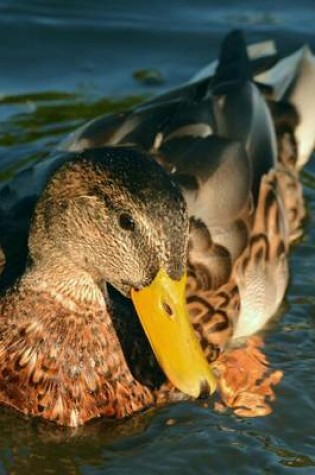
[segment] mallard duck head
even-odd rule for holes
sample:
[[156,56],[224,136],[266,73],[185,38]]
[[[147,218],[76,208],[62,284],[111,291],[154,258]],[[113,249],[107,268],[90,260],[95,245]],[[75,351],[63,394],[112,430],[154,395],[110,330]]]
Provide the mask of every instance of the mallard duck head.
[[185,299],[186,266],[188,235],[188,218],[185,202],[179,189],[162,168],[152,159],[136,150],[116,147],[90,150],[70,158],[52,175],[37,205],[29,239],[30,255],[35,265],[61,255],[77,269],[89,274],[97,285],[101,286],[105,283],[110,283],[126,296],[132,299],[144,330],[162,368],[174,385],[184,392],[196,397],[206,389],[213,390],[215,385],[213,376],[192,328],[186,308]]
[[[34,260],[40,259],[43,253],[47,255],[46,247],[58,249],[78,267],[90,273],[96,280],[109,282],[126,296],[131,296],[131,289],[139,290],[150,284],[159,270],[163,269],[173,279],[178,280],[183,274],[185,267],[188,231],[188,221],[185,203],[179,190],[170,180],[166,173],[152,160],[136,151],[123,148],[90,150],[63,165],[52,177],[38,205],[30,240],[31,253]],[[38,240],[36,234],[45,226],[45,241]]]

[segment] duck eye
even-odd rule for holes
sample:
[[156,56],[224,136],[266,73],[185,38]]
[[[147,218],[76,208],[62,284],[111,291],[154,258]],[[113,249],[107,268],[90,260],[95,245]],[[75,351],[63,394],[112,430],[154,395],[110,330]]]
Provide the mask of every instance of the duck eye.
[[119,217],[119,224],[122,229],[130,231],[134,231],[135,227],[135,223],[131,215],[127,213],[121,213]]

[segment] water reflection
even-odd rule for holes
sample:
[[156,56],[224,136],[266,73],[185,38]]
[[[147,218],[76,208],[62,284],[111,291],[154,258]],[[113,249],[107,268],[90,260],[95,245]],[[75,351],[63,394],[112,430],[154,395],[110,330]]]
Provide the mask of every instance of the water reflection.
[[66,474],[79,473],[79,465],[100,466],[104,464],[103,451],[105,447],[119,442],[123,444],[123,440],[136,434],[145,431],[153,415],[149,413],[140,415],[121,422],[97,421],[78,429],[63,429],[51,424],[32,419],[24,418],[17,414],[5,409],[0,410],[0,424],[2,428],[0,435],[1,459],[6,470],[11,474],[28,475],[32,473],[55,473]]
[[78,94],[52,91],[50,92],[12,96],[0,97],[0,119],[4,108],[7,114],[10,109],[9,118],[2,127],[0,133],[0,182],[12,178],[17,172],[28,164],[42,159],[60,142],[61,138],[85,122],[103,114],[117,112],[131,108],[148,98],[148,94],[129,96],[117,99],[103,97],[95,99]]
[[186,403],[138,415],[126,421],[118,422],[97,421],[75,431],[56,428],[49,424],[23,418],[9,411],[1,410],[0,419],[2,429],[0,437],[0,454],[4,470],[10,475],[49,474],[86,474],[163,473],[186,474],[199,472],[203,474],[211,473],[211,466],[216,468],[215,473],[229,473],[232,468],[242,467],[242,473],[280,473],[288,467],[313,469],[315,462],[311,455],[283,443],[279,430],[273,430],[272,425],[279,422],[273,415],[268,422],[261,420],[259,424],[253,420],[238,419],[228,414],[224,416],[215,414],[212,407],[206,408],[196,403]]

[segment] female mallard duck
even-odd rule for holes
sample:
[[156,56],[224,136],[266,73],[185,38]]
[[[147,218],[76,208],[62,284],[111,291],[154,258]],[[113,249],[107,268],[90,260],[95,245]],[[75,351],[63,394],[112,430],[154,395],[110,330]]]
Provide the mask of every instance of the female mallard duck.
[[[274,99],[272,88],[259,84],[260,89],[268,96],[270,109],[253,81],[242,36],[234,32],[226,38],[214,76],[202,77],[133,111],[97,119],[73,135],[63,147],[73,153],[59,160],[67,162],[53,175],[37,205],[29,238],[30,264],[21,280],[1,301],[1,333],[0,366],[2,373],[0,392],[2,401],[24,412],[56,420],[60,424],[77,425],[100,415],[121,417],[154,403],[181,397],[174,387],[194,397],[214,389],[214,378],[204,359],[185,315],[184,297],[186,250],[188,245],[187,308],[205,356],[216,369],[221,402],[242,415],[263,415],[271,411],[265,399],[274,397],[271,386],[280,380],[281,372],[268,373],[268,364],[260,350],[261,340],[253,335],[265,325],[282,302],[288,279],[287,258],[289,243],[299,235],[304,211],[297,171],[300,162],[295,131],[298,125],[296,109],[281,99],[291,100],[293,85]],[[146,335],[139,324],[129,300],[121,296],[131,297]],[[166,384],[147,341],[170,382]],[[308,59],[309,76],[314,80],[314,60]],[[189,241],[185,202],[190,223]]]
[[68,157],[66,162],[50,179],[36,207],[30,232],[29,245],[30,264],[20,281],[2,298],[0,306],[0,401],[27,414],[37,415],[68,425],[75,426],[100,415],[123,417],[154,403],[153,391],[134,377],[129,370],[112,320],[116,318],[115,307],[106,291],[107,282],[133,301],[146,334],[162,368],[177,388],[194,397],[214,389],[214,380],[209,366],[203,355],[185,309],[185,275],[188,234],[188,220],[185,202],[179,190],[159,165],[139,152],[125,149],[111,148],[84,152],[80,157]]

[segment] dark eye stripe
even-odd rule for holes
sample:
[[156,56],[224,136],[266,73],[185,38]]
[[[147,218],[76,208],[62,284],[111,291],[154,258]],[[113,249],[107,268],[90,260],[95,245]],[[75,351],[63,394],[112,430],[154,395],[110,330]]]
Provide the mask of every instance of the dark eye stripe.
[[119,224],[122,229],[130,231],[134,231],[135,227],[135,223],[131,215],[127,213],[121,213],[119,217]]

